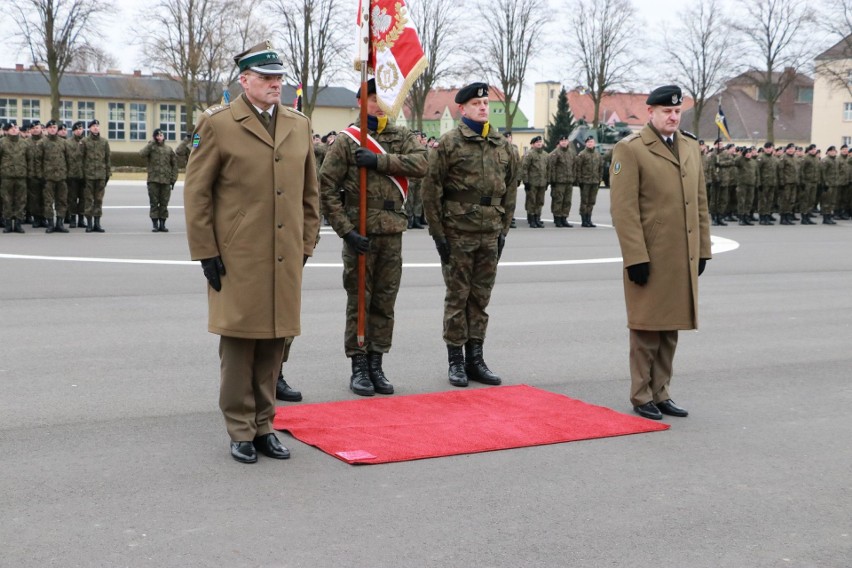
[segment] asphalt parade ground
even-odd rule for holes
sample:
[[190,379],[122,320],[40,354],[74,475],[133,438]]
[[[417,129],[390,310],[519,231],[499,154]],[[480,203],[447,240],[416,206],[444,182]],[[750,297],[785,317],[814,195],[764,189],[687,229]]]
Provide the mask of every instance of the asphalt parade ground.
[[[850,567],[852,554],[852,221],[832,226],[714,227],[714,256],[700,280],[700,332],[681,332],[671,396],[691,413],[687,419],[666,417],[670,431],[374,466],[350,466],[279,432],[293,458],[242,465],[232,461],[218,403],[218,337],[207,333],[205,281],[198,263],[189,262],[179,183],[166,233],[151,234],[144,183],[113,181],[107,187],[102,235],[72,229],[70,234],[0,234],[0,567],[133,567],[427,567]],[[508,238],[491,304],[485,359],[507,384],[527,384],[629,414],[628,343],[617,238],[610,225],[608,191],[601,190],[593,219],[599,228],[565,228],[554,228],[545,208],[546,229],[530,230],[522,220]],[[348,389],[349,365],[342,348],[345,299],[340,256],[341,240],[324,226],[321,243],[305,271],[301,336],[295,340],[284,375],[308,403],[356,398]],[[394,346],[384,365],[399,395],[447,390],[446,351],[441,336],[443,289],[437,254],[426,230],[410,230],[404,237],[404,272],[397,304]]]

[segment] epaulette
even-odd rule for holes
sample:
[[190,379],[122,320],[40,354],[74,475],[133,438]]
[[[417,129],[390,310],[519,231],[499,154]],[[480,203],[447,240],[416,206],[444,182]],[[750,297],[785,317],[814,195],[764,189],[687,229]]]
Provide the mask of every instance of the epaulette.
[[210,116],[212,116],[228,108],[226,105],[215,105],[211,107],[210,107],[204,111],[204,113]]
[[308,118],[305,114],[298,110],[293,108],[281,105],[280,109],[281,108],[282,108],[287,111],[289,111],[297,115],[301,116],[305,118]]
[[687,137],[697,141],[698,139],[696,135],[688,131],[684,130],[680,130],[680,133]]
[[636,139],[640,137],[640,133],[639,132],[635,132],[625,137],[623,140],[624,141],[628,142]]

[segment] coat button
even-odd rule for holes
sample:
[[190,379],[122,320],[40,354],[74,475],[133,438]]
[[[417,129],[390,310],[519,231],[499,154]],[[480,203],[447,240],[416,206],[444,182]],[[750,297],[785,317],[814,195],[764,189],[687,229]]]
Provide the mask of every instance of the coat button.
[[275,157],[275,162],[276,162],[280,161],[280,157],[281,156],[277,155]]
[[282,193],[283,192],[279,189],[277,190],[276,191],[277,195],[281,195]]
[[277,225],[280,230],[283,226],[284,225],[280,223]]
[[278,256],[277,260],[280,262],[284,261],[283,260],[283,256]]

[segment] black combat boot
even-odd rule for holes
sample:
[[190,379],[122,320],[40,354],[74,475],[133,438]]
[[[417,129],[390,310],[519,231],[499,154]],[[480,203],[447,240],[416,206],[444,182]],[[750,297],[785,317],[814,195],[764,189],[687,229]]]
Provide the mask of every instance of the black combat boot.
[[[712,214],[711,217],[711,225],[714,226],[719,226],[719,224],[718,215],[714,214]],[[585,225],[586,224],[582,225],[585,226]]]
[[10,233],[14,231],[15,227],[16,220],[12,218],[8,218],[6,222],[5,226],[3,230],[3,233]]
[[449,366],[448,373],[448,377],[449,381],[453,386],[462,387],[468,386],[468,378],[465,369],[465,364],[463,348],[460,346],[447,345]]
[[563,216],[562,218],[563,222],[563,227],[567,228],[571,228],[574,226],[568,221],[567,216]]
[[22,224],[21,220],[17,219],[15,219],[14,224],[14,232],[19,233],[25,233],[24,229],[22,228]]
[[89,233],[93,231],[93,218],[90,216],[86,216],[86,221],[85,230],[88,234]]
[[371,382],[376,393],[389,395],[394,393],[394,388],[385,375],[382,368],[382,361],[383,353],[370,352],[367,354],[368,368],[368,374]]
[[554,226],[557,227],[562,227],[563,225],[561,216],[554,216]]
[[768,225],[768,223],[765,215],[760,215],[759,221],[759,225]]
[[790,220],[791,222],[800,220],[799,216],[795,213],[791,213],[790,216]]
[[750,223],[747,223],[745,215],[741,215],[738,222],[738,225],[742,226],[746,226]]
[[5,228],[6,226],[6,220],[4,217],[0,217],[0,228]]
[[723,214],[718,214],[717,217],[719,226],[728,226],[728,224],[725,220]]
[[94,217],[94,223],[93,230],[94,232],[103,233],[106,231],[101,227],[100,222],[100,217]]
[[369,377],[367,361],[367,356],[364,354],[356,354],[351,357],[352,373],[350,380],[350,389],[356,394],[362,396],[373,396],[375,392],[373,385]]
[[536,224],[535,224],[533,219],[533,215],[528,213],[527,216],[527,221],[530,228],[536,228]]
[[836,224],[836,222],[832,219],[833,215],[831,214],[824,214],[823,217],[823,224],[827,224],[831,225],[832,224]]
[[152,228],[151,232],[159,232],[159,225],[158,220],[157,218],[153,218],[151,219],[152,223]]
[[544,228],[544,224],[541,220],[541,218],[540,214],[535,214],[534,217],[535,226],[538,228]]
[[80,214],[81,215],[77,215],[77,227],[80,228],[85,228],[87,227],[86,218],[84,215]]
[[588,227],[587,215],[585,214],[581,214],[581,227]]
[[68,215],[66,218],[66,223],[68,224],[68,228],[76,228],[77,226],[77,216],[75,215]]
[[424,227],[424,228],[428,226],[428,223],[425,217],[425,214],[421,214],[418,219],[420,224]]
[[780,225],[791,225],[794,224],[790,221],[789,214],[783,213],[781,215]]
[[52,218],[50,218],[45,220],[45,229],[46,227],[45,233],[49,234],[54,232],[54,223]]
[[815,224],[810,218],[807,214],[802,214],[801,219],[801,224],[804,225],[811,225]]
[[425,227],[421,224],[419,216],[412,216],[412,221],[411,228],[416,229],[422,229]]
[[169,232],[165,225],[166,221],[166,219],[164,218],[160,218],[159,221],[159,231],[162,232]]
[[407,227],[408,229],[412,229],[413,227],[413,219],[414,219],[413,215],[408,217]]
[[754,222],[753,224],[750,214],[746,214],[742,216],[744,217],[747,226],[753,226]]
[[592,221],[591,215],[593,215],[590,213],[588,214],[587,215],[587,219],[588,227],[593,228],[597,227],[596,226]]
[[296,390],[289,386],[283,376],[283,371],[279,371],[279,374],[276,385],[276,399],[289,402],[298,402],[302,400],[302,394],[300,391]]
[[490,385],[501,385],[501,381],[500,377],[493,373],[486,364],[483,357],[483,340],[471,339],[465,345],[465,371],[469,380],[475,381]]
[[64,218],[60,216],[56,216],[55,227],[55,232],[65,233],[69,232],[67,228],[65,228],[64,223]]
[[25,224],[32,224],[34,220],[33,216],[28,214],[27,214],[23,222]]

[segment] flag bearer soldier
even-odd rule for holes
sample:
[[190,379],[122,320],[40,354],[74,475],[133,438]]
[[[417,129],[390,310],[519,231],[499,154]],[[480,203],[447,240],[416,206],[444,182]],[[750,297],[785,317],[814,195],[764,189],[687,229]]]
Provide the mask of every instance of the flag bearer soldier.
[[551,207],[555,222],[555,226],[567,228],[574,227],[568,222],[567,218],[570,213],[573,185],[574,163],[574,154],[570,146],[567,136],[562,135],[557,146],[550,155],[548,169],[551,188]]
[[838,158],[835,146],[830,146],[827,150],[826,158],[821,161],[820,166],[821,175],[826,188],[822,196],[820,209],[823,216],[823,224],[836,224],[833,218],[834,207],[838,189],[845,181],[843,172],[840,165],[840,158]]
[[[350,389],[357,395],[392,394],[395,390],[382,369],[383,355],[391,350],[394,321],[394,309],[402,272],[402,234],[409,224],[403,208],[408,177],[423,177],[428,163],[426,149],[409,129],[392,123],[377,103],[375,79],[369,79],[366,93],[357,92],[358,104],[367,106],[367,125],[362,125],[359,118],[355,126],[345,130],[329,148],[321,170],[321,192],[323,213],[336,233],[344,240],[342,255],[344,267],[343,282],[347,295],[344,352],[351,361]],[[365,332],[364,344],[359,347],[357,335],[358,303],[358,255],[366,255]],[[360,167],[367,167],[367,235],[361,235],[358,231],[360,212]],[[367,127],[371,140],[363,149],[359,144],[360,129]]]
[[149,216],[152,222],[152,232],[169,232],[165,225],[169,215],[168,205],[173,188],[178,176],[178,167],[176,154],[165,142],[165,137],[160,129],[155,129],[153,133],[153,139],[140,151],[140,155],[147,159],[147,184],[150,208]]
[[102,205],[105,192],[105,187],[111,175],[110,152],[109,142],[100,135],[99,128],[100,122],[96,118],[88,123],[89,134],[82,143],[83,169],[85,180],[85,191],[84,196],[85,200],[86,232],[94,232],[103,233],[105,229],[101,228]]
[[313,252],[319,232],[319,206],[310,121],[305,116],[280,104],[284,64],[266,41],[235,57],[243,93],[227,106],[211,107],[202,114],[195,131],[184,187],[187,236],[192,259],[200,260],[208,282],[209,332],[220,335],[219,352],[221,381],[219,403],[231,442],[230,455],[240,463],[255,463],[259,452],[275,459],[289,459],[290,451],[279,442],[272,429],[275,406],[275,379],[294,337],[300,333],[301,284],[304,263]]
[[611,168],[611,203],[613,223],[620,243],[625,269],[623,278],[630,342],[631,402],[636,413],[649,419],[661,419],[663,414],[685,417],[689,412],[673,403],[669,393],[673,360],[678,338],[678,329],[698,329],[698,279],[711,255],[708,213],[703,169],[697,142],[692,135],[678,129],[681,117],[682,93],[679,87],[673,85],[656,88],[647,98],[649,122],[641,131],[619,141],[615,146]]
[[525,206],[527,213],[527,220],[530,228],[545,228],[541,218],[541,213],[548,184],[548,154],[543,148],[543,140],[541,136],[535,136],[531,141],[531,148],[524,156],[521,168],[521,177],[523,181],[526,194]]
[[68,175],[67,179],[68,199],[68,216],[69,228],[85,228],[85,181],[83,173],[82,156],[82,146],[84,139],[84,124],[81,120],[72,125],[71,135],[66,142],[68,149]]
[[19,129],[14,119],[3,125],[4,136],[0,142],[0,192],[3,202],[3,209],[6,220],[6,226],[3,230],[4,233],[24,233],[22,226],[26,213],[27,195],[27,181],[30,170],[29,163],[31,152],[25,140],[21,138]]
[[66,184],[69,156],[68,146],[65,140],[57,135],[58,127],[56,121],[51,120],[46,123],[47,136],[43,137],[36,147],[37,170],[41,172],[44,184],[43,197],[44,204],[43,215],[46,221],[46,233],[58,232],[63,233],[68,233],[68,229],[64,227],[64,220],[67,213],[67,188]]
[[455,99],[461,114],[460,125],[442,136],[438,145],[429,158],[429,170],[423,182],[424,210],[440,257],[446,290],[443,321],[443,337],[448,349],[448,379],[453,386],[466,387],[469,380],[495,385],[501,383],[501,378],[490,370],[484,360],[483,348],[488,322],[487,308],[496,278],[497,267],[510,226],[515,204],[518,165],[510,143],[488,124],[489,110],[488,87],[485,83],[473,83],[457,91]]
[[596,143],[594,137],[588,136],[585,142],[585,149],[578,154],[574,162],[575,168],[574,181],[579,185],[581,197],[580,212],[582,221],[581,226],[592,228],[597,226],[592,223],[592,214],[600,184],[601,176],[601,156],[595,149]]

